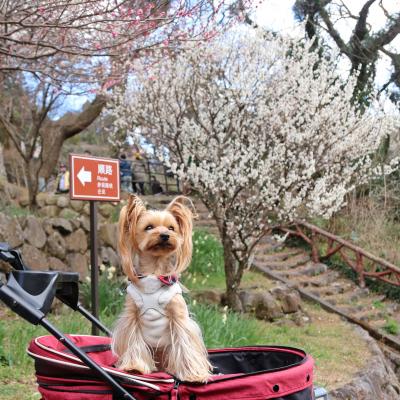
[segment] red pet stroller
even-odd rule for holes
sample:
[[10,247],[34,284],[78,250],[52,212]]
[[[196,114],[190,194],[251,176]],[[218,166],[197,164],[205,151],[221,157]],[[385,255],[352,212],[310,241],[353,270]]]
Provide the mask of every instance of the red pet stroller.
[[[74,310],[79,312],[110,336],[110,331],[80,305],[78,298],[78,274],[52,271],[31,271],[23,264],[19,252],[10,248],[6,243],[0,243],[0,259],[5,260],[13,267],[5,283],[0,283],[0,299],[12,310],[32,324],[39,324],[46,328],[52,335],[39,337],[31,341],[27,353],[34,358],[38,387],[43,400],[113,400],[117,399],[142,400],[237,400],[241,399],[254,400],[274,399],[279,400],[314,400],[313,379],[313,359],[299,349],[271,346],[257,346],[209,350],[209,358],[214,368],[213,378],[206,384],[199,384],[180,381],[167,373],[159,372],[146,375],[127,373],[114,367],[116,360],[110,349],[110,338],[101,336],[67,335],[62,333],[47,320],[46,315],[49,311],[55,296]],[[327,398],[323,392],[319,399]]]

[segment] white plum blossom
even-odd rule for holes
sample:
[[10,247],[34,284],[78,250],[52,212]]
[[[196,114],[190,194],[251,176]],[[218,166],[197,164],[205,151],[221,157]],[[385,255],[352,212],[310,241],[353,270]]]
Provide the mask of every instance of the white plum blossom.
[[116,120],[114,132],[139,132],[159,149],[161,158],[181,180],[189,183],[211,212],[217,223],[224,248],[228,303],[238,309],[236,290],[256,244],[276,224],[316,215],[328,218],[343,206],[346,194],[373,175],[373,157],[382,139],[392,127],[375,102],[363,113],[357,109],[352,100],[356,80],[353,76],[345,80],[340,76],[334,63],[335,55],[328,61],[311,50],[312,42],[298,42],[277,36],[267,36],[264,31],[221,38],[204,45],[197,44],[167,59],[137,65],[137,80],[124,92],[117,92],[110,109]]

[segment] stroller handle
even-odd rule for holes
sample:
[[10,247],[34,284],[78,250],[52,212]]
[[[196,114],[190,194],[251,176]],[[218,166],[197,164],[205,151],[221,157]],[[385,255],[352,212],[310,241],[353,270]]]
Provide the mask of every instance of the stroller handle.
[[0,260],[6,261],[13,269],[6,274],[7,280],[6,284],[0,281],[0,299],[13,311],[27,321],[35,325],[39,324],[51,333],[86,365],[98,374],[100,378],[109,384],[113,390],[113,399],[137,400],[134,396],[129,393],[109,374],[105,371],[83,352],[65,335],[56,328],[45,318],[50,309],[55,296],[72,309],[78,311],[88,319],[95,323],[110,336],[110,331],[86,310],[80,304],[78,300],[79,294],[79,274],[71,272],[51,271],[32,271],[24,264],[19,251],[11,248],[8,243],[0,243]]

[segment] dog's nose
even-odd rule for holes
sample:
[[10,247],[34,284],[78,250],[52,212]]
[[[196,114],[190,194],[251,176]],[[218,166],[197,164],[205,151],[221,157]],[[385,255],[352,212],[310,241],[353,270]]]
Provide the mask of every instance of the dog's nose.
[[170,235],[166,233],[161,233],[160,236],[161,241],[165,242],[169,240]]

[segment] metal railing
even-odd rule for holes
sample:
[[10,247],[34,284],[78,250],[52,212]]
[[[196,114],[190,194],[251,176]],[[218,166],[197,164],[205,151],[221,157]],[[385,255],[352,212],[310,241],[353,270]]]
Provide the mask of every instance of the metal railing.
[[135,185],[137,189],[142,190],[144,189],[146,193],[141,194],[154,194],[153,190],[155,181],[160,185],[164,193],[181,193],[180,184],[178,179],[161,161],[144,159],[138,160],[125,160],[130,164],[132,173],[131,181],[132,183],[132,191]]
[[[335,254],[338,254],[344,262],[354,270],[358,275],[358,279],[360,287],[365,287],[365,278],[368,277],[396,286],[400,287],[400,268],[393,264],[381,258],[374,255],[350,242],[307,222],[300,221],[296,221],[292,227],[285,227],[281,228],[282,231],[302,239],[311,247],[311,254],[313,262],[318,262],[327,260]],[[321,244],[321,239],[327,242],[327,246],[324,253]]]

